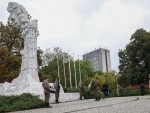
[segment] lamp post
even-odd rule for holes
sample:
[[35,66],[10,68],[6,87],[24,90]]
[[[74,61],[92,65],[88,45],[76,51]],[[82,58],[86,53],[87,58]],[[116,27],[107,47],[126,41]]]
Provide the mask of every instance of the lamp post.
[[65,70],[65,66],[64,62],[65,64],[64,57],[64,52],[63,55],[63,61],[64,73],[65,85],[65,89],[66,87],[66,76]]
[[149,75],[149,93],[150,91],[150,73]]
[[75,84],[77,89],[77,84],[76,71],[75,63],[74,56],[74,52],[73,54],[74,66],[75,79]]
[[81,74],[80,63],[79,56],[78,54],[79,65],[79,69],[80,79],[80,83],[81,81]]
[[[70,81],[70,86],[72,90],[72,81],[71,74],[70,61],[70,56],[67,57],[69,57],[69,69]],[[69,55],[69,49],[68,51],[68,55]]]
[[118,76],[119,75],[115,74],[116,75],[116,79],[117,87],[117,96],[119,96],[118,84]]
[[60,76],[59,71],[59,67],[58,54],[58,50],[56,50],[57,56],[56,55],[57,59],[58,72],[59,83],[60,85]]

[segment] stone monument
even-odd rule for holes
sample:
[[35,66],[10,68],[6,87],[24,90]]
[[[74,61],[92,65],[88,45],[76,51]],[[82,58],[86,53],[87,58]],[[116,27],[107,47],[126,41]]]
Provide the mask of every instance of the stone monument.
[[[37,23],[37,20],[31,20],[29,19],[29,15],[25,8],[21,5],[15,2],[10,2],[8,3],[8,7],[7,9],[10,14],[8,19],[13,23],[13,25],[21,31],[22,37],[24,40],[24,48],[25,49],[21,50],[22,57],[21,70],[19,76],[10,83],[7,82],[3,83],[0,84],[0,95],[19,95],[23,93],[30,93],[39,96],[39,98],[44,99],[42,83],[39,80],[38,73],[37,54],[37,38],[39,34]],[[60,100],[58,101],[62,102],[74,100],[76,100],[79,98],[78,93],[64,93],[63,89],[61,86],[60,95]],[[55,101],[55,96],[53,95],[55,94],[51,95],[50,101],[53,102]],[[51,86],[54,86],[52,85],[54,84],[50,83]]]
[[37,37],[39,33],[38,29],[37,28],[37,20],[29,20],[28,16],[29,16],[28,12],[26,10],[23,6],[18,4],[19,3],[14,2],[10,2],[7,9],[10,14],[8,20],[10,20],[16,28],[20,29],[22,36],[22,37],[24,40],[24,49],[21,51],[22,57],[21,71],[19,75],[19,77],[22,77],[27,75],[28,73],[34,80],[39,82],[38,72],[37,59]]
[[37,37],[39,33],[37,28],[37,20],[31,20],[27,17],[29,17],[29,15],[25,8],[21,5],[15,2],[9,2],[8,5],[7,10],[10,14],[8,20],[10,20],[16,28],[17,28],[21,31],[22,37],[24,40],[24,48],[25,49],[21,50],[22,57],[21,70],[19,76],[10,83],[6,82],[2,84],[0,84],[1,89],[0,90],[0,94],[9,95],[18,95],[24,93],[30,93],[37,94],[42,92],[42,88],[40,83],[39,80],[38,74],[37,55]]

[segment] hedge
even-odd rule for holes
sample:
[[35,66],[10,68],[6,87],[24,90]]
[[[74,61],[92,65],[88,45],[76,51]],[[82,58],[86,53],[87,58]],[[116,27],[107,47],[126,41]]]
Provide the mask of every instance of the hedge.
[[[124,90],[123,92],[119,93],[119,96],[137,96],[141,95],[141,91],[138,89],[134,90]],[[87,99],[94,99],[95,98],[93,90],[87,87],[84,87],[84,98]],[[78,89],[79,88],[71,88],[73,89],[69,88],[65,88],[64,91],[67,92],[73,93],[74,92],[79,92]],[[118,97],[117,92],[111,92],[110,94],[109,92],[109,97],[117,97],[117,95]],[[104,98],[104,95],[102,91],[100,91],[100,97],[103,98]],[[149,90],[145,90],[145,94],[149,94]]]
[[40,108],[44,107],[45,105],[44,101],[40,99],[36,96],[31,95],[33,94],[26,93],[24,94],[23,94],[19,96],[1,96],[0,94],[0,113],[9,112],[21,110],[25,110],[29,109]]

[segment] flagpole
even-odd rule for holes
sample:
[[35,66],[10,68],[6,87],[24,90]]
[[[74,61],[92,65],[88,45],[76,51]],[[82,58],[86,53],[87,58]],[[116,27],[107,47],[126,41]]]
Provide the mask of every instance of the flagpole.
[[79,65],[79,69],[80,79],[80,83],[81,81],[81,74],[80,63],[79,56],[78,54]]
[[59,70],[59,66],[58,55],[58,51],[56,51],[57,53],[57,61],[58,73],[59,83],[60,85],[60,79]]
[[68,51],[69,63],[69,69],[70,81],[70,86],[72,90],[72,82],[71,79],[72,81],[71,76],[71,72],[70,65],[70,61],[69,50]]
[[74,56],[74,52],[73,54],[74,66],[75,79],[76,89],[77,87],[77,83],[76,72],[75,63]]
[[66,77],[65,70],[64,57],[64,52],[63,54],[63,61],[64,73],[65,85],[65,89],[66,87]]

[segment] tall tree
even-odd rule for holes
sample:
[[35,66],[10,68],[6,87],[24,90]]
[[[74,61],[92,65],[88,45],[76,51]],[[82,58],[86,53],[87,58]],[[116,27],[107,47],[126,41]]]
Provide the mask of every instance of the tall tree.
[[130,42],[126,47],[124,51],[120,51],[118,54],[121,62],[120,63],[119,68],[121,76],[120,79],[123,75],[125,77],[129,84],[127,85],[133,85],[143,83],[148,83],[148,76],[150,73],[150,40],[150,32],[146,32],[148,31],[142,29],[138,29],[131,37]]
[[121,76],[119,78],[119,84],[124,87],[128,85],[129,83],[130,85],[130,82],[128,78],[127,80],[128,76],[128,70],[129,66],[128,68],[129,63],[129,59],[127,55],[126,50],[124,50],[120,49],[118,53],[119,58],[119,62],[120,64],[118,68],[119,68],[119,73]]
[[10,82],[13,78],[17,77],[19,74],[21,63],[21,57],[20,50],[24,49],[23,48],[23,38],[22,40],[21,35],[18,29],[17,29],[8,21],[9,22],[5,25],[2,23],[1,22],[0,29],[0,75],[1,77],[0,82],[4,82],[6,81]]

